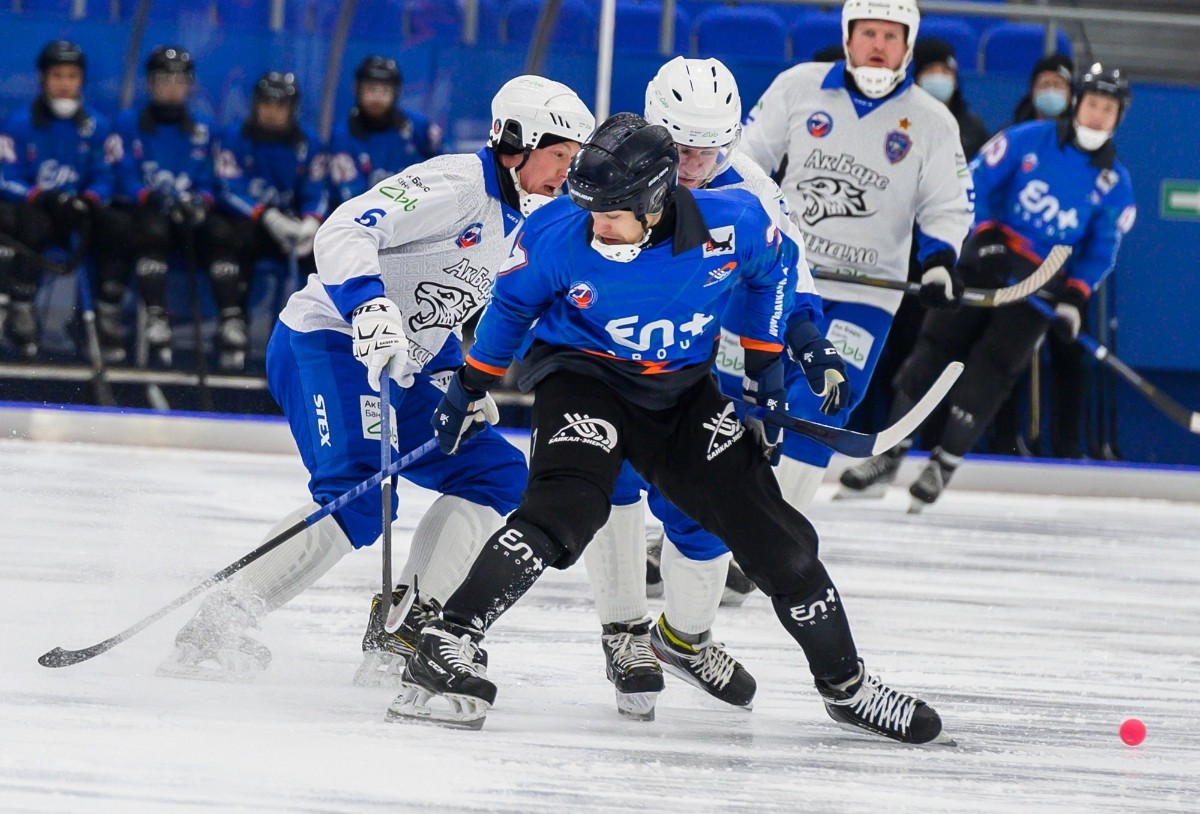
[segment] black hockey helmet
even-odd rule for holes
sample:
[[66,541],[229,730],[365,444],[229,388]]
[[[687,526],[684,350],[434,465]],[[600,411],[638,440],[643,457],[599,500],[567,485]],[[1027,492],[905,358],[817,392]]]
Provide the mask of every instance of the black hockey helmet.
[[567,174],[567,187],[572,200],[581,207],[592,212],[631,210],[641,223],[646,227],[646,216],[663,211],[676,186],[678,171],[678,155],[673,137],[666,128],[648,123],[644,118],[632,113],[618,113],[601,124],[574,157]]
[[40,52],[37,58],[36,65],[38,71],[44,74],[49,68],[59,65],[74,65],[79,67],[81,71],[86,71],[86,57],[78,44],[65,40],[56,40],[46,44]]
[[1121,124],[1132,101],[1132,93],[1129,82],[1118,68],[1105,69],[1100,63],[1095,63],[1080,77],[1075,89],[1075,106],[1077,107],[1085,92],[1107,96],[1116,100],[1119,106],[1117,125]]
[[253,100],[255,104],[265,101],[285,102],[294,110],[298,107],[300,99],[300,90],[294,74],[290,72],[270,71],[262,76],[256,83],[253,96]]
[[195,76],[195,66],[190,54],[181,47],[171,46],[158,46],[148,57],[145,64],[145,71],[148,77],[152,77],[156,74],[162,73],[181,74],[192,80]]
[[378,55],[369,55],[359,65],[354,74],[356,84],[366,81],[383,83],[388,84],[398,89],[402,83],[403,78],[397,62],[393,59]]

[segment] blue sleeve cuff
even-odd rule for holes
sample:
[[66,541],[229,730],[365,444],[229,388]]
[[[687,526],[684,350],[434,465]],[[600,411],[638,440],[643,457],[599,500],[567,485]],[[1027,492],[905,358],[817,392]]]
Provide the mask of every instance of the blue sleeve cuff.
[[385,296],[385,290],[381,278],[377,276],[367,276],[354,278],[342,284],[334,286],[328,285],[323,286],[339,312],[348,321],[353,310],[363,303],[373,298]]
[[948,252],[956,261],[958,254],[958,250],[949,244],[926,234],[918,228],[916,234],[918,246],[917,257],[923,266],[929,257],[936,254]]

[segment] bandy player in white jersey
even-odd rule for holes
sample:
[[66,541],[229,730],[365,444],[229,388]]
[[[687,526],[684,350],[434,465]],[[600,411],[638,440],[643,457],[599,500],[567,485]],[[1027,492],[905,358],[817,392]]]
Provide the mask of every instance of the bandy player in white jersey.
[[[945,107],[906,77],[920,23],[916,0],[847,0],[841,13],[845,62],[799,64],[776,77],[751,113],[742,140],[742,151],[778,180],[802,234],[810,266],[852,269],[867,275],[906,280],[915,220],[919,259],[923,268],[921,300],[928,308],[954,307],[962,292],[954,267],[973,218],[973,190],[955,119]],[[822,416],[803,376],[789,378],[790,412],[807,419],[842,427],[865,393],[903,293],[847,283],[818,281],[825,316],[819,327],[843,355],[849,375],[850,408],[831,416]],[[788,432],[782,456],[796,462],[805,475],[784,494],[802,512],[814,494],[833,453],[814,441]]]
[[[477,153],[441,156],[407,168],[340,206],[321,227],[315,241],[316,272],[285,306],[267,349],[267,377],[271,393],[286,415],[309,477],[312,500],[284,518],[269,536],[277,534],[378,472],[380,457],[380,386],[389,386],[394,414],[392,444],[399,458],[434,437],[429,419],[440,401],[448,378],[462,362],[461,326],[488,302],[496,272],[506,260],[524,216],[561,190],[570,161],[594,128],[594,118],[579,97],[565,85],[537,76],[521,76],[507,82],[492,100],[492,129],[487,145]],[[270,652],[243,632],[314,583],[349,551],[371,545],[382,533],[379,487],[317,522],[240,571],[221,591],[209,596],[176,637],[176,648],[159,673],[191,678],[244,679],[268,666]],[[403,469],[403,478],[440,494],[418,524],[396,599],[417,576],[421,600],[444,601],[462,580],[479,547],[519,502],[527,476],[524,455],[489,426],[461,454],[451,457],[435,449]],[[382,684],[395,675],[432,606],[417,601],[396,633],[387,633],[374,605],[363,644],[364,660],[355,683]],[[491,421],[498,419],[494,402],[483,408]]]

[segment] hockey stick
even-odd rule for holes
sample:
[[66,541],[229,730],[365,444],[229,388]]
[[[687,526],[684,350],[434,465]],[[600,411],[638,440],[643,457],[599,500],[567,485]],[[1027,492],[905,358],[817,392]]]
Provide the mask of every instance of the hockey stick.
[[958,378],[964,367],[961,362],[951,362],[942,372],[930,388],[914,406],[894,424],[876,433],[866,434],[826,425],[777,412],[770,411],[763,407],[733,400],[745,407],[746,414],[770,424],[812,439],[835,451],[851,457],[866,458],[886,452],[914,433],[945,396]]
[[[1010,286],[994,289],[965,288],[962,294],[962,305],[978,307],[998,307],[1025,300],[1053,278],[1063,266],[1072,253],[1072,248],[1064,244],[1053,247],[1039,267],[1026,278]],[[918,295],[922,287],[918,282],[863,276],[852,270],[812,267],[813,278],[844,282],[899,291],[909,295]]]
[[438,443],[434,437],[391,464],[386,472],[379,472],[277,535],[225,568],[211,576],[167,605],[116,635],[97,644],[78,650],[68,650],[61,647],[55,647],[38,658],[38,663],[45,667],[54,668],[69,666],[88,660],[107,651],[133,636],[217,583],[223,582],[249,564],[260,558],[302,531],[378,485],[386,478],[397,473],[436,448]]
[[[1092,357],[1115,372],[1144,396],[1161,412],[1174,422],[1192,433],[1200,434],[1200,411],[1190,410],[1157,388],[1116,356],[1105,346],[1100,344],[1088,334],[1080,333],[1075,337],[1075,341]],[[1027,301],[1039,312],[1053,320],[1055,312],[1051,305],[1038,298],[1033,298]]]
[[68,258],[65,264],[59,264],[47,258],[40,252],[33,250],[16,239],[0,233],[0,242],[10,247],[18,254],[29,259],[44,270],[59,276],[68,276],[75,272],[83,256],[82,248],[78,247],[74,253]]
[[[380,608],[381,620],[386,625],[393,608],[392,597],[392,478],[388,477],[383,481],[381,489],[381,509],[382,587]],[[390,414],[391,396],[390,390],[391,380],[391,359],[384,366],[381,377],[379,405],[380,409],[380,472],[386,472],[390,468],[392,448],[391,443],[391,418]]]
[[79,306],[84,327],[87,352],[92,372],[92,383],[97,402],[100,406],[114,406],[115,402],[109,382],[100,347],[96,323],[96,317],[87,273],[85,267],[79,266],[77,273],[77,283]]

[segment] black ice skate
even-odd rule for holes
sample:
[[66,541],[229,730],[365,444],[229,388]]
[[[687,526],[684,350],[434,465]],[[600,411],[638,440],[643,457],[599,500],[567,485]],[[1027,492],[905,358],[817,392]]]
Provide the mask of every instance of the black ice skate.
[[244,633],[247,628],[256,626],[256,616],[249,608],[257,600],[238,597],[229,591],[222,591],[206,598],[194,617],[177,634],[173,653],[158,666],[157,674],[168,677],[216,681],[239,682],[251,681],[269,666],[272,655],[267,647]]
[[893,482],[903,460],[910,448],[910,444],[902,444],[893,449],[849,467],[843,471],[840,477],[841,487],[834,499],[882,498],[888,485]]
[[651,644],[655,654],[666,671],[728,704],[750,709],[756,692],[756,682],[752,675],[718,643],[713,641],[710,632],[706,632],[700,643],[692,644],[680,640],[667,628],[665,616],[660,616],[651,633]]
[[921,700],[888,687],[877,677],[867,672],[860,658],[856,676],[849,681],[836,685],[820,680],[816,680],[816,686],[824,701],[827,712],[839,725],[849,729],[863,730],[907,744],[920,744],[935,743],[956,747],[955,742],[943,732],[941,719],[935,711]]
[[173,358],[172,343],[173,333],[167,313],[162,307],[151,306],[146,309],[143,336],[147,346],[150,361],[164,367],[170,367]]
[[929,462],[908,490],[912,499],[910,504],[909,513],[916,514],[939,499],[961,459],[944,453],[938,448],[931,452]]
[[755,583],[747,577],[735,560],[731,559],[728,568],[725,587],[720,602],[721,607],[740,607],[750,595],[758,589]]
[[110,365],[124,363],[126,356],[124,329],[121,323],[121,309],[119,304],[103,302],[98,302],[96,308],[96,321],[97,335],[101,350],[102,357],[105,363]]
[[410,596],[410,586],[400,585],[392,593],[393,612],[403,613],[403,619],[394,632],[387,632],[381,608],[381,594],[376,594],[372,600],[367,628],[362,641],[363,660],[354,677],[353,683],[358,686],[399,688],[405,663],[414,651],[422,629],[428,624],[440,618],[440,609],[434,601],[424,601],[420,596]]
[[[483,635],[478,631],[441,620],[425,626],[405,667],[400,693],[388,708],[385,719],[389,721],[412,720],[430,722],[452,727],[474,729],[482,728],[488,711],[495,701],[497,689],[485,676],[486,656],[477,644]],[[434,698],[441,699],[448,708],[428,706]]]
[[664,532],[662,528],[657,529],[647,529],[646,537],[647,543],[646,592],[649,598],[661,598],[664,592],[661,570],[661,561]]
[[9,338],[19,356],[28,360],[36,357],[39,349],[39,337],[40,329],[36,312],[32,302],[13,301],[10,306],[6,329]]
[[244,369],[249,338],[246,318],[239,308],[231,308],[222,310],[218,333],[218,341],[220,349],[219,363],[221,370],[229,372],[239,372]]
[[650,643],[650,621],[646,619],[639,622],[604,624],[602,630],[602,647],[605,655],[607,679],[615,686],[617,708],[620,714],[637,720],[654,721],[656,697],[665,687],[662,669]]

